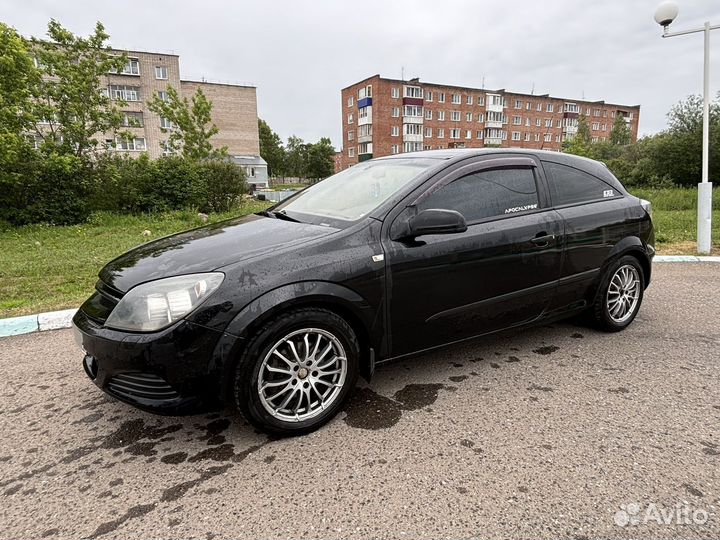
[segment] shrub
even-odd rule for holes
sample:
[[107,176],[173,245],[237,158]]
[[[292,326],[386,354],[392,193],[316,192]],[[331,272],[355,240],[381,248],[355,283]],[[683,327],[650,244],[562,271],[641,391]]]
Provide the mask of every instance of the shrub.
[[198,207],[203,211],[226,212],[235,206],[242,195],[248,191],[245,174],[242,168],[231,162],[218,160],[204,162],[200,164],[200,173]]

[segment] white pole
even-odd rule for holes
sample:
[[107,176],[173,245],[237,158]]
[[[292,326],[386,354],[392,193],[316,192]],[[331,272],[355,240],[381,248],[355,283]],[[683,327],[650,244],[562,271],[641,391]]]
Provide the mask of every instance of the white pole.
[[704,28],[704,58],[703,81],[703,132],[702,165],[702,177],[701,182],[698,186],[698,213],[697,246],[698,254],[710,254],[712,246],[712,184],[709,180],[709,105],[710,98],[709,83],[709,56],[710,48],[709,44],[710,28],[710,23],[706,22]]

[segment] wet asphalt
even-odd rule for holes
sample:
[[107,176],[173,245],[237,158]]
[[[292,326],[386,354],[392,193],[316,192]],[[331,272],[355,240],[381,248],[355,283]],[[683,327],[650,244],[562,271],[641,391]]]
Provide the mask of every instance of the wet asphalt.
[[0,339],[0,538],[403,538],[598,537],[621,538],[720,537],[720,264],[656,264],[653,282],[636,322],[622,334],[602,334],[573,321],[493,336],[378,368],[372,384],[361,383],[343,412],[326,427],[302,438],[273,440],[255,431],[229,411],[185,417],[161,417],[143,413],[105,396],[85,378],[70,330]]

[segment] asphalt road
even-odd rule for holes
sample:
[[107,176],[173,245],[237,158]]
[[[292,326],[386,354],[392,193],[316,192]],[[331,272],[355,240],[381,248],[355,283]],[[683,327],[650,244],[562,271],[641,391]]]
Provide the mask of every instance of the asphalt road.
[[635,324],[620,334],[606,335],[569,322],[496,336],[380,368],[371,384],[359,388],[344,412],[319,432],[298,439],[268,440],[228,412],[181,418],[150,416],[106,397],[85,378],[70,330],[0,339],[0,538],[54,537],[153,538],[244,537],[363,538],[510,537],[720,537],[720,264],[656,264],[653,282]]

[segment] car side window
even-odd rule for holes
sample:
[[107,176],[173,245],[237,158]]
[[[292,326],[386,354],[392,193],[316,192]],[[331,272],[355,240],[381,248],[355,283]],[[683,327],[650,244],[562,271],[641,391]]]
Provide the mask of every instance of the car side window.
[[544,169],[549,178],[549,182],[553,205],[557,206],[571,204],[594,201],[604,198],[613,197],[621,194],[613,186],[594,176],[572,167],[552,162],[543,162]]
[[530,210],[538,209],[538,194],[533,170],[529,168],[504,168],[506,169],[485,170],[463,176],[442,187],[418,205],[418,211],[432,208],[454,210],[460,212],[468,223],[502,215]]

